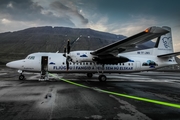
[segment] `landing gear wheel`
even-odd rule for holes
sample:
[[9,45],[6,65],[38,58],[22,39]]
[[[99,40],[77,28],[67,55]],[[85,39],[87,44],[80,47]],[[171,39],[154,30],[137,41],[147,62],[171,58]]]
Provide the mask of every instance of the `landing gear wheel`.
[[20,75],[19,78],[19,80],[24,80],[25,76],[24,75]]
[[106,82],[107,78],[105,75],[99,75],[99,77],[98,78],[100,82]]
[[90,78],[92,78],[93,74],[91,73],[87,73],[87,77]]

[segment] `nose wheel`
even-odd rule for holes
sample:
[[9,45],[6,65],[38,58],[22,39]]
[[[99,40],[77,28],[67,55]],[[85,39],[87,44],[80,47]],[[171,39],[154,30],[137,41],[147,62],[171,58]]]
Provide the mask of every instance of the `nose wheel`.
[[26,77],[22,74],[20,74],[19,79],[20,80],[24,80],[25,78]]
[[22,70],[18,70],[18,73],[20,73],[19,78],[19,80],[25,80],[25,77],[22,73],[24,72]]

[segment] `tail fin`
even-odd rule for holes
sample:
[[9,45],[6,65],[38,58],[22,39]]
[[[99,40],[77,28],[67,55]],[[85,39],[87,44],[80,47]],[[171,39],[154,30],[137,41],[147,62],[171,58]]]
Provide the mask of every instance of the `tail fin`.
[[158,52],[157,55],[161,55],[165,54],[172,53],[174,52],[173,47],[172,36],[171,32],[171,28],[166,26],[163,26],[162,28],[167,30],[170,32],[166,34],[159,37],[156,43],[155,47],[158,48]]

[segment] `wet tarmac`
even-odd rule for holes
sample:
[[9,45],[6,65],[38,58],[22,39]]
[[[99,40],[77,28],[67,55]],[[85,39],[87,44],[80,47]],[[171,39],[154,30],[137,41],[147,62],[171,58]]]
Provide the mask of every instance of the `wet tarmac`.
[[[180,120],[180,108],[176,108],[142,101],[132,99],[96,91],[97,90],[83,88],[57,79],[49,82],[42,82],[38,81],[40,75],[36,73],[25,73],[26,79],[25,81],[18,81],[18,74],[16,70],[9,69],[5,68],[0,68],[0,120],[70,120],[72,119],[81,120],[85,119],[90,120],[113,120],[111,119],[120,120]],[[173,103],[180,104],[180,74],[176,73],[166,72],[167,73],[159,72],[140,72],[142,73],[124,74],[115,74],[107,75],[108,79],[107,83],[102,83],[97,80],[97,75],[94,75],[92,79],[87,78],[85,74],[58,74],[59,77],[70,80],[77,83],[88,86],[92,88],[96,88],[115,92],[130,95],[151,99]]]

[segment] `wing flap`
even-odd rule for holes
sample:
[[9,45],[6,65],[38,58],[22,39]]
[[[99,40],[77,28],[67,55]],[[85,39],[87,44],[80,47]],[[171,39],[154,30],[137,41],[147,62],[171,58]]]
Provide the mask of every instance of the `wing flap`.
[[150,40],[160,36],[169,32],[169,31],[166,30],[162,28],[158,27],[154,27],[156,26],[152,27],[151,27],[142,32],[141,32],[130,37],[123,39],[125,40],[118,41],[109,45],[106,46],[98,49],[91,53],[91,54],[96,55],[109,54],[107,53],[112,54],[117,54],[121,51],[119,51],[120,48],[122,52],[122,49],[126,50],[126,47],[136,45]]

